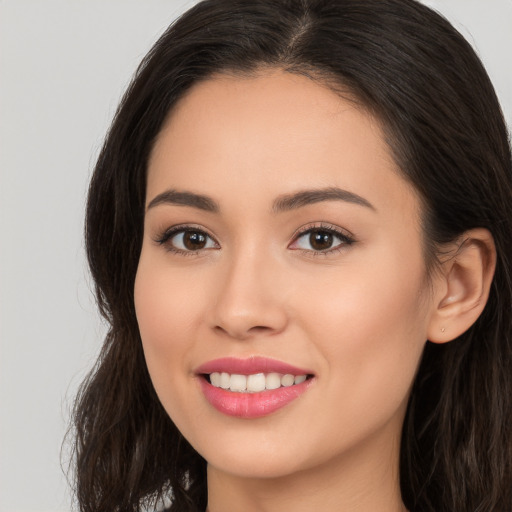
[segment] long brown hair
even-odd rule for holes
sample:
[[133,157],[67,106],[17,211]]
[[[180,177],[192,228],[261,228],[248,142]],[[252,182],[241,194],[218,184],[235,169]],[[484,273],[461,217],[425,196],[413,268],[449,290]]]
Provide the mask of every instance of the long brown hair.
[[134,310],[133,289],[142,241],[147,160],[153,144],[169,111],[193,84],[219,72],[251,73],[264,65],[278,67],[292,73],[305,74],[352,95],[380,119],[385,128],[388,144],[403,175],[416,188],[423,202],[423,222],[427,265],[436,265],[436,247],[477,226],[489,229],[495,240],[498,262],[489,300],[479,320],[457,340],[439,347],[428,342],[413,389],[403,429],[400,473],[403,502],[413,512],[503,512],[512,510],[512,168],[509,138],[496,96],[483,66],[468,43],[444,18],[414,0],[206,0],[193,7],[167,29],[141,64],[120,105],[96,165],[88,196],[86,226],[86,247],[100,310],[110,326],[100,357],[77,396],[74,416],[77,496],[81,512],[119,512],[143,510],[165,496],[172,497],[171,511],[203,511],[206,506],[206,463],[179,433],[157,399],[146,367]]

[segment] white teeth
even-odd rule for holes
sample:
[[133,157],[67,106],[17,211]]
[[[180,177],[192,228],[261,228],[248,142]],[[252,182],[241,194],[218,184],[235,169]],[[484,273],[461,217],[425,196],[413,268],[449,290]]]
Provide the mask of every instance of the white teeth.
[[230,385],[230,375],[227,373],[223,372],[220,376],[220,387],[224,389],[229,389]]
[[295,378],[294,376],[290,374],[285,374],[281,379],[281,385],[285,387],[288,387],[294,384],[294,380]]
[[221,375],[219,372],[215,372],[211,374],[210,375],[210,380],[212,385],[216,387],[221,387]]
[[216,387],[235,392],[245,392],[254,393],[266,390],[273,390],[282,387],[288,387],[302,383],[307,379],[307,375],[301,375],[295,376],[291,374],[287,374],[271,373],[267,374],[261,373],[248,375],[232,374],[224,372],[214,372],[210,374],[210,383]]
[[244,375],[232,374],[230,380],[230,384],[229,389],[232,391],[245,391],[247,388],[247,376]]
[[279,374],[275,373],[271,373],[266,376],[266,389],[272,390],[275,389],[279,388],[281,385],[281,377]]
[[294,384],[299,384],[305,381],[307,377],[306,375],[299,375],[301,376],[296,376],[294,379]]
[[266,387],[266,379],[263,373],[255,374],[247,376],[247,391],[252,392],[256,392],[263,391]]

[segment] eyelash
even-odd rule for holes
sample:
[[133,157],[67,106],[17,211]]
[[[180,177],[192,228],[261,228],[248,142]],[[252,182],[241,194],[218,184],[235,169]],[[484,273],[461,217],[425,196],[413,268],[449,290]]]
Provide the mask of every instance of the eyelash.
[[320,257],[335,254],[345,249],[349,246],[356,242],[355,238],[347,232],[342,230],[338,227],[331,224],[322,223],[318,224],[313,223],[300,228],[293,236],[292,244],[297,242],[300,238],[313,232],[321,232],[330,234],[339,239],[342,242],[330,249],[318,251],[307,249],[303,249],[297,248],[292,250],[297,250],[311,257]]
[[[297,248],[293,249],[314,257],[323,256],[336,253],[351,245],[356,241],[353,236],[343,231],[336,226],[329,224],[322,223],[318,224],[311,224],[304,226],[294,233],[292,242],[288,247],[297,242],[300,238],[313,232],[322,232],[330,234],[337,238],[342,242],[330,249],[317,251],[309,249],[305,249]],[[168,242],[175,236],[181,233],[192,232],[201,234],[213,241],[217,248],[221,247],[214,238],[202,228],[191,225],[179,225],[168,229],[154,240],[160,245],[165,245],[168,251],[177,254],[185,256],[193,256],[207,249],[189,250],[183,250],[175,247]]]
[[218,242],[208,233],[202,228],[192,225],[178,225],[168,229],[155,239],[155,242],[166,247],[169,252],[184,256],[193,256],[205,249],[193,250],[183,250],[173,246],[169,241],[175,236],[180,233],[192,232],[202,234],[213,241],[218,248],[219,246]]

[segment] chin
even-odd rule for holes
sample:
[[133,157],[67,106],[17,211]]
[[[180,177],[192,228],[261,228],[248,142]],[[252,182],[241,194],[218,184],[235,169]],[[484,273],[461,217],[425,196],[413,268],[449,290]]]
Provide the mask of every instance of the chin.
[[224,453],[217,457],[211,457],[207,462],[210,470],[212,469],[216,471],[240,478],[249,479],[280,479],[299,472],[304,469],[295,457],[274,455],[270,456],[242,456],[235,454],[228,454]]
[[[257,479],[281,478],[306,468],[311,457],[310,452],[314,453],[315,449],[311,441],[292,439],[285,440],[276,432],[269,432],[263,425],[259,427],[251,424],[251,428],[245,428],[236,427],[231,430],[227,428],[222,431],[217,429],[211,429],[212,434],[208,436],[192,434],[186,437],[192,445],[207,462],[209,467],[221,472],[242,478]],[[308,453],[304,453],[304,448],[307,448]]]

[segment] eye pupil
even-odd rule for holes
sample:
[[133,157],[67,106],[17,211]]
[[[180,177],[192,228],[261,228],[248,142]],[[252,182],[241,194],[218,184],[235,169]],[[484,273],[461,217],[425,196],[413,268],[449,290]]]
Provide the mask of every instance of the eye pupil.
[[186,248],[190,250],[196,250],[204,248],[207,242],[206,236],[202,233],[194,231],[186,231],[183,235],[183,243]]
[[329,232],[325,231],[314,231],[310,233],[310,244],[313,249],[318,250],[324,250],[328,249],[332,246],[333,242],[333,234]]

